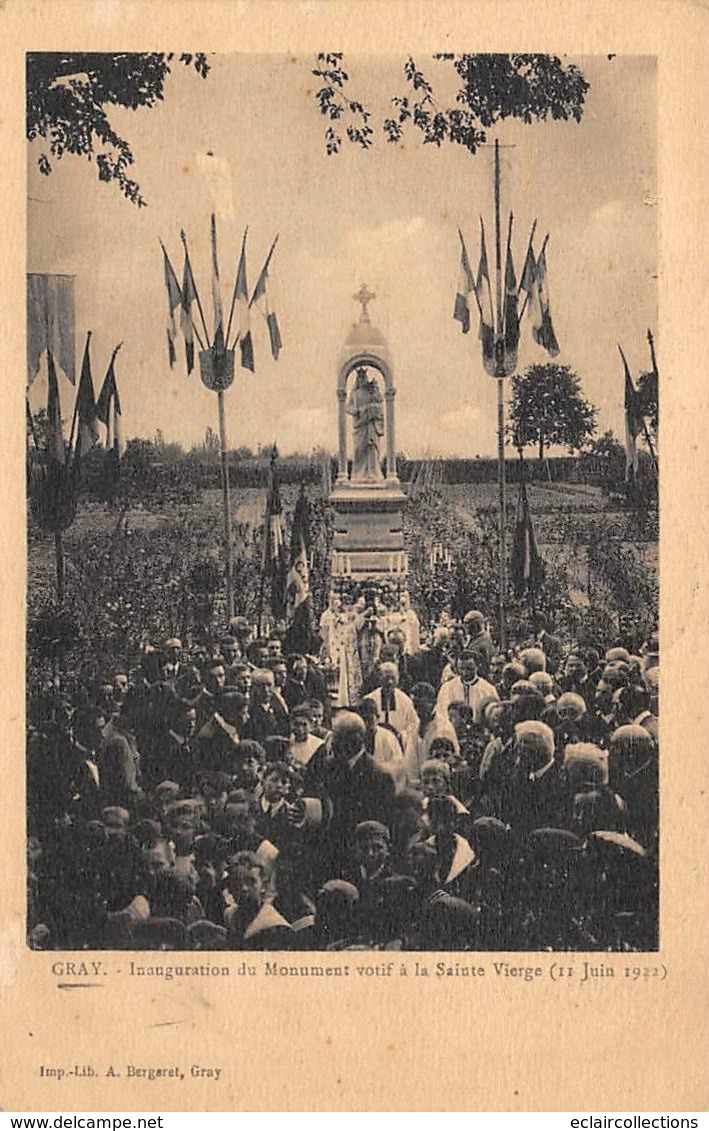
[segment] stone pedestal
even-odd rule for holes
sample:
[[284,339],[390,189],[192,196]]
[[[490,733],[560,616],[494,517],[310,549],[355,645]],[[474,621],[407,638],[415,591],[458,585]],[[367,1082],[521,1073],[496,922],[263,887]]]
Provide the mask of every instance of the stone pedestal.
[[329,499],[334,513],[334,530],[331,571],[333,578],[347,578],[358,581],[373,580],[403,580],[407,573],[407,558],[404,550],[403,527],[403,509],[405,498],[397,479],[391,478],[378,484],[337,482]]

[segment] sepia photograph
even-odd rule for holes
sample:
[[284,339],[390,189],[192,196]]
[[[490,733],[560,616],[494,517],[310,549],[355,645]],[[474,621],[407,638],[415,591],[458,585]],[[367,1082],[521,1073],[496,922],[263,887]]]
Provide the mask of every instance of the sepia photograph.
[[289,952],[278,963],[298,965],[297,952],[511,952],[599,952],[585,967],[603,972],[602,953],[653,953],[660,948],[659,659],[659,384],[657,58],[640,54],[291,53],[133,53],[32,51],[27,54],[26,663],[26,942],[31,951],[171,951],[198,965],[189,952]]

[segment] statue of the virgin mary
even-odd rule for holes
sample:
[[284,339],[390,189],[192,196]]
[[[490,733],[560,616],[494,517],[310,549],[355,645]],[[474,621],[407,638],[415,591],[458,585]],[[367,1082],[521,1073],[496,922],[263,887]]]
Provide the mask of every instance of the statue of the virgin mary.
[[352,481],[373,482],[381,480],[380,443],[384,433],[384,422],[383,401],[376,378],[368,378],[366,368],[360,367],[357,371],[355,384],[349,396],[346,408],[347,412],[353,419],[353,435],[354,447],[352,473],[351,477]]

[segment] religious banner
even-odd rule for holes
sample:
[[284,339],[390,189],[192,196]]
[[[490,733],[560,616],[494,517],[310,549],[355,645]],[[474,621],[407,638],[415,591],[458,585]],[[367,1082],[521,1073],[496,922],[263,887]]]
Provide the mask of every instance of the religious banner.
[[38,374],[43,354],[51,351],[55,363],[71,383],[75,383],[75,330],[74,275],[27,273],[27,383],[32,384]]

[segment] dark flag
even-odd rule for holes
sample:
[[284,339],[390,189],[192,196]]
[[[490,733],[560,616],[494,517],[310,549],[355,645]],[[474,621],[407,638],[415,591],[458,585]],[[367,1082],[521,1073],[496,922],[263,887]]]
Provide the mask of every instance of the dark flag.
[[66,461],[66,454],[63,434],[59,390],[57,376],[53,354],[50,348],[47,355],[48,365],[48,396],[47,407],[48,429],[48,454],[52,463],[56,465],[64,465]]
[[287,566],[286,559],[283,512],[276,466],[278,452],[274,444],[270,462],[268,490],[264,526],[262,569],[262,594],[267,582],[270,590],[271,611],[274,619],[278,620],[284,617],[286,609],[285,599]]
[[98,422],[90,359],[90,345],[91,331],[88,331],[86,341],[76,402],[76,412],[78,424],[78,432],[75,451],[76,462],[99,441]]
[[534,594],[542,584],[544,577],[544,564],[539,551],[529,506],[525,481],[522,477],[518,499],[517,517],[512,550],[511,575],[516,595],[521,597],[525,593]]
[[481,250],[476,283],[476,291],[480,313],[479,336],[481,343],[484,368],[490,376],[497,376],[497,371],[495,352],[495,322],[493,308],[491,287],[483,221],[481,217]]
[[313,651],[313,616],[310,592],[309,566],[310,544],[310,508],[303,484],[294,511],[291,534],[290,565],[286,581],[286,617],[288,626],[287,641],[287,652],[308,654]]
[[177,332],[175,320],[175,310],[181,305],[182,297],[178,281],[164,246],[160,240],[164,258],[164,276],[168,299],[168,311],[166,331],[167,335],[169,364],[172,369],[176,359],[175,342]]
[[518,299],[517,281],[512,257],[511,244],[512,218],[510,216],[510,225],[508,238],[505,275],[505,294],[503,323],[504,327],[503,352],[503,368],[505,377],[510,375],[516,370],[519,338]]
[[534,321],[533,326],[533,336],[535,341],[545,349],[552,358],[558,356],[560,349],[556,337],[551,317],[547,278],[546,258],[545,251],[548,236],[542,248],[536,267],[536,302],[533,308]]
[[628,364],[623,351],[619,344],[619,351],[624,365],[625,381],[624,406],[625,416],[626,458],[626,482],[637,477],[639,466],[639,460],[636,442],[637,437],[643,429],[643,417],[640,393],[634,387]]
[[121,347],[120,343],[113,351],[106,375],[96,403],[96,417],[107,427],[107,449],[113,452],[117,465],[125,452],[125,444],[123,436],[121,403],[116,380],[114,366],[116,356]]
[[250,305],[247,282],[245,249],[246,245],[247,230],[244,234],[236,278],[235,295],[237,314],[237,320],[238,340],[242,367],[254,372],[254,361],[253,346],[250,322]]
[[188,251],[184,237],[182,232],[185,254],[183,270],[183,281],[181,297],[180,323],[185,343],[186,364],[188,376],[192,372],[194,365],[194,330],[192,308],[197,298],[197,292]]
[[536,220],[530,238],[526,256],[519,284],[519,297],[524,292],[525,296],[521,313],[520,320],[524,315],[525,311],[531,317],[536,305],[536,262],[532,244],[536,224]]
[[465,335],[469,332],[471,321],[470,294],[474,295],[477,303],[476,284],[472,272],[466,247],[462,233],[459,228],[459,235],[461,246],[460,272],[455,300],[453,318],[460,322],[462,331]]

